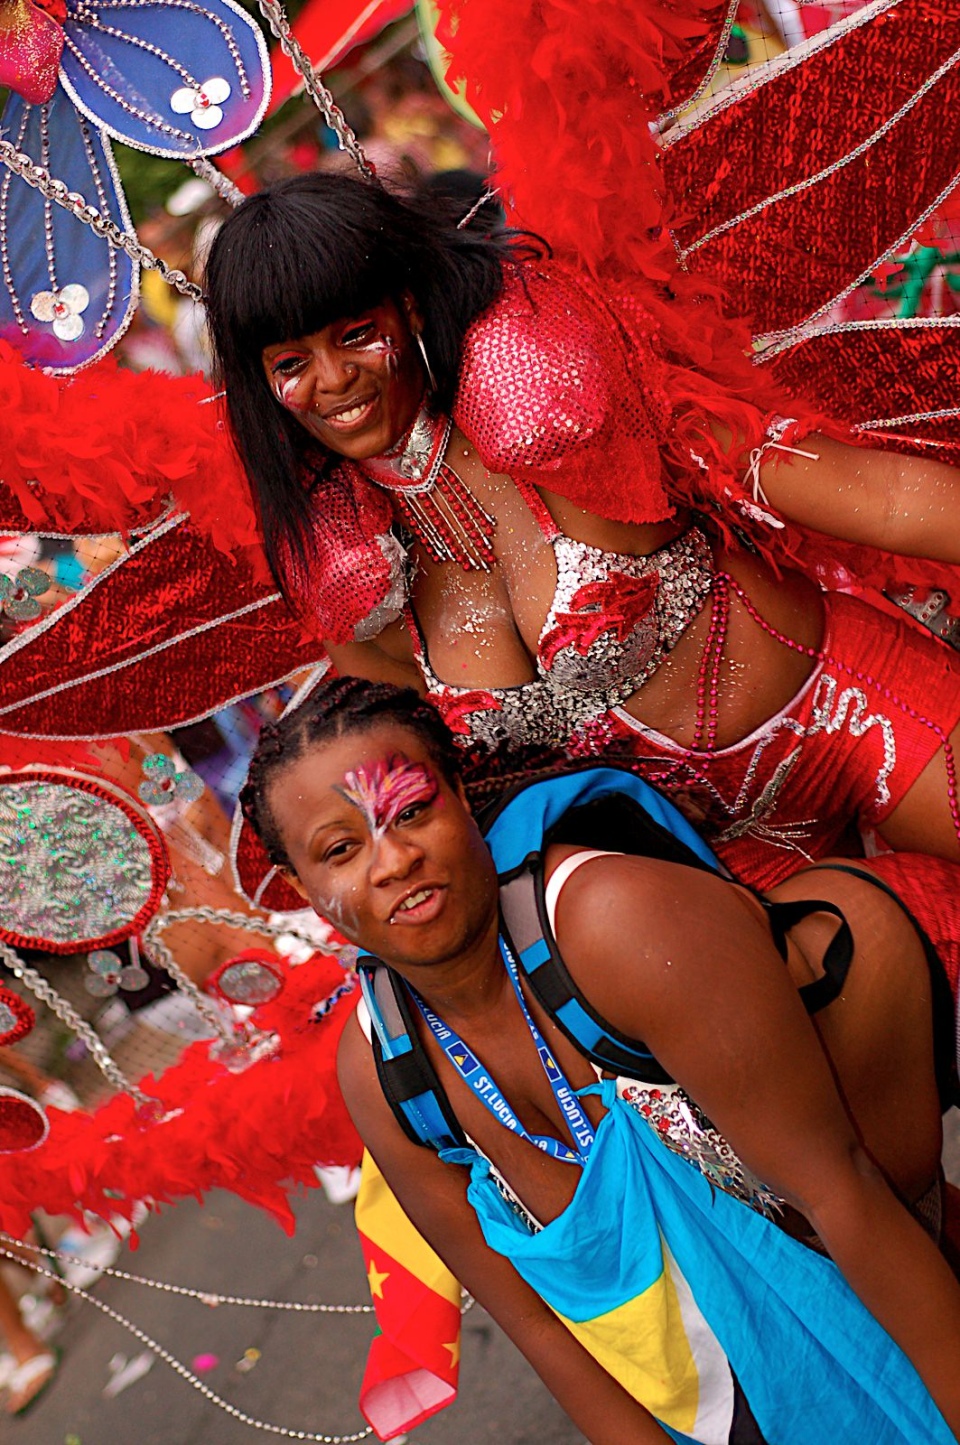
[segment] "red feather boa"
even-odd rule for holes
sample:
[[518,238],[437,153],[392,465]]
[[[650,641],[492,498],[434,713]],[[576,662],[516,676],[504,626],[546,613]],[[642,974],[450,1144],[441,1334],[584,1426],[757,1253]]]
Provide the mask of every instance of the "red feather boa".
[[345,980],[341,965],[320,955],[287,973],[286,987],[277,1000],[256,1010],[254,1023],[281,1036],[280,1052],[234,1075],[210,1058],[210,1043],[192,1044],[159,1079],[149,1076],[139,1082],[146,1093],[158,1099],[170,1117],[161,1123],[141,1124],[130,1096],[117,1094],[92,1113],[49,1110],[51,1133],[38,1150],[0,1155],[0,1228],[21,1237],[29,1230],[31,1210],[40,1208],[51,1214],[81,1215],[86,1209],[106,1219],[119,1215],[129,1218],[137,1199],[160,1205],[222,1187],[271,1212],[291,1235],[295,1224],[287,1196],[292,1185],[315,1185],[314,1163],[358,1164],[362,1145],[347,1114],[337,1082],[335,1060],[340,1034],[354,1007],[358,991],[341,1001],[322,1022],[310,1021],[310,1008]]
[[209,385],[200,377],[179,377],[123,370],[111,358],[65,379],[27,365],[14,347],[0,341],[0,410],[3,416],[3,483],[0,492],[0,529],[92,534],[146,527],[161,514],[172,495],[177,508],[189,511],[194,523],[222,551],[246,547],[259,551],[260,535],[249,484],[230,443]]

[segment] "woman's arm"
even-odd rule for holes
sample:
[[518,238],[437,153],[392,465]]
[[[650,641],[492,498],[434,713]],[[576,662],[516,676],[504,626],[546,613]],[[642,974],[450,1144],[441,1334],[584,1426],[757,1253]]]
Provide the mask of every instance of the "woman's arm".
[[564,958],[592,1003],[618,1029],[647,1043],[660,1063],[681,1083],[751,1169],[810,1222],[855,1292],[911,1360],[955,1434],[960,1435],[960,1287],[937,1248],[894,1195],[864,1148],[838,1092],[828,1058],[762,919],[729,884],[712,875],[650,860],[616,858],[592,863],[572,877],[559,899],[557,926]]
[[504,1257],[489,1249],[466,1198],[467,1170],[441,1162],[430,1150],[413,1144],[403,1135],[383,1097],[376,1073],[371,1048],[353,1017],[343,1033],[338,1060],[341,1087],[353,1120],[406,1214],[464,1287],[482,1304],[519,1349],[591,1445],[665,1445],[669,1438],[650,1414],[593,1359]]
[[765,498],[785,518],[834,537],[903,555],[960,564],[960,470],[933,459],[848,445],[822,435],[810,435],[797,442],[798,448],[815,455],[816,459],[771,449],[761,459],[759,477]]

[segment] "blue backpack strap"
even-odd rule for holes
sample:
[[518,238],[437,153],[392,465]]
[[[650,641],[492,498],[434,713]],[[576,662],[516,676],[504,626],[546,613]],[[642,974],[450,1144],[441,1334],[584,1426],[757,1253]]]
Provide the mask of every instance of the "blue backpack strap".
[[386,1100],[405,1134],[414,1142],[436,1150],[465,1146],[467,1141],[450,1107],[444,1091],[416,1031],[409,1002],[403,984],[390,969],[372,955],[360,953],[358,970],[363,998],[371,1019],[373,1052],[379,1080]]
[[566,968],[549,930],[545,908],[542,866],[537,858],[535,867],[522,871],[500,887],[500,901],[502,926],[535,996],[560,1029],[577,1048],[600,1067],[625,1076],[653,1083],[674,1082],[643,1043],[623,1035],[597,1013],[579,990]]
[[664,859],[728,876],[722,864],[673,805],[626,768],[590,765],[517,786],[484,820],[484,832],[498,869],[502,925],[536,998],[574,1045],[602,1068],[653,1084],[673,1081],[642,1042],[623,1035],[593,1009],[570,976],[549,927],[544,896],[543,855],[549,842],[563,841],[606,850]]
[[516,785],[478,819],[501,877],[521,868],[529,855],[543,851],[544,839],[555,831],[566,815],[606,800],[630,800],[636,817],[650,838],[661,840],[650,848],[630,846],[625,840],[578,839],[585,846],[670,857],[728,875],[726,869],[675,806],[628,769],[614,764],[573,766],[557,774]]

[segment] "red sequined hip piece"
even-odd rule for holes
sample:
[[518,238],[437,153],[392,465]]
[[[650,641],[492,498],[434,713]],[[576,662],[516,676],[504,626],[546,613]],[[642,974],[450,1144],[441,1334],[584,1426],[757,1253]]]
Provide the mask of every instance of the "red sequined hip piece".
[[[673,799],[737,876],[759,888],[773,887],[801,863],[839,851],[852,823],[864,830],[880,828],[942,747],[945,758],[947,805],[960,844],[956,767],[949,736],[960,718],[960,656],[857,598],[832,592],[825,595],[826,630],[822,649],[808,648],[783,635],[765,621],[738,583],[722,572],[715,577],[713,615],[701,662],[697,698],[696,748],[686,749],[640,722],[618,706],[575,740],[571,751],[581,756],[601,753],[629,762],[645,779]],[[810,677],[790,704],[751,735],[730,747],[715,749],[719,677],[732,593],[756,623],[785,646],[808,656],[816,663]]]

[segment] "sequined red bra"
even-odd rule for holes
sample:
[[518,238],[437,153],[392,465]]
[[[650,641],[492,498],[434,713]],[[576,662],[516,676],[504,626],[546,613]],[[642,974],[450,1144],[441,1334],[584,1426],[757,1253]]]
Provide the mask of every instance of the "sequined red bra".
[[527,498],[556,556],[558,577],[555,592],[537,643],[535,679],[510,687],[472,688],[445,683],[431,669],[426,643],[411,607],[405,611],[418,663],[431,698],[462,745],[488,751],[562,746],[613,708],[622,705],[657,669],[710,597],[714,576],[714,562],[708,538],[696,525],[646,556],[608,552],[561,534],[544,505]]

